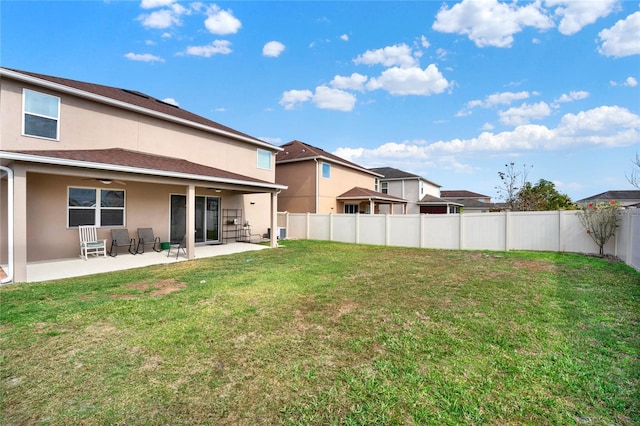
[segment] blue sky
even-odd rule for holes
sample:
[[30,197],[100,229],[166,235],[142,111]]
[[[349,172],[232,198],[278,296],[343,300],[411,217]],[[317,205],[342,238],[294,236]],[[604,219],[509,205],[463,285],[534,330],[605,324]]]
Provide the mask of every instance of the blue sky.
[[549,180],[575,200],[612,189],[634,189],[626,179],[640,146],[640,2],[609,0],[587,1],[550,0],[510,2],[490,0],[384,2],[290,1],[195,2],[166,0],[121,1],[1,1],[1,66],[141,91],[279,146],[295,138],[367,167],[391,166],[420,175],[448,189],[467,189],[497,198],[498,173],[509,162],[528,166],[528,181]]

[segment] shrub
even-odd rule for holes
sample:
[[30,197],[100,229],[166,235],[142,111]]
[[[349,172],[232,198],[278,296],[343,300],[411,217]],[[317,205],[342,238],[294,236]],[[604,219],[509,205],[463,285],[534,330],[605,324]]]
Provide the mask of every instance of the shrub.
[[604,257],[604,246],[615,233],[619,225],[621,205],[613,200],[607,202],[588,203],[587,207],[578,212],[578,216],[587,233],[599,247],[599,255]]

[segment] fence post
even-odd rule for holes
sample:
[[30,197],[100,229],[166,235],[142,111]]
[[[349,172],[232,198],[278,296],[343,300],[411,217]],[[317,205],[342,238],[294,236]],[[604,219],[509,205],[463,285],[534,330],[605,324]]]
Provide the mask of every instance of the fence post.
[[385,245],[388,246],[389,246],[390,242],[390,216],[387,212],[387,214],[385,214]]
[[333,237],[334,233],[333,232],[334,222],[333,217],[333,213],[329,213],[329,241],[333,241]]
[[309,240],[310,238],[310,214],[308,211],[306,214],[306,227],[305,231],[306,239]]
[[355,243],[358,244],[360,243],[360,215],[361,214],[357,213],[355,215],[355,229],[356,233],[355,238]]
[[459,222],[459,250],[462,250],[464,247],[464,222],[463,218],[464,214],[458,214]]
[[419,233],[420,231],[419,238],[419,248],[423,248],[424,246],[424,216],[423,214],[419,214]]
[[557,251],[560,252],[564,251],[563,250],[564,244],[564,236],[563,227],[564,223],[563,219],[564,217],[563,212],[562,210],[558,210],[558,247]]
[[505,251],[509,251],[510,247],[510,211],[505,211]]

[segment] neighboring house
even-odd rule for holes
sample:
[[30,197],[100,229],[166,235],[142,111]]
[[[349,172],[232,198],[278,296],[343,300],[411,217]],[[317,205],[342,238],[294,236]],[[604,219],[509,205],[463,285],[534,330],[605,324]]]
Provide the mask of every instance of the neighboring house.
[[464,212],[471,213],[488,212],[498,208],[495,204],[491,202],[491,197],[466,190],[441,190],[441,198],[445,200],[458,203],[462,205],[461,211]]
[[586,205],[590,203],[603,202],[607,202],[614,200],[619,203],[623,207],[638,207],[640,204],[640,190],[612,190],[592,196],[574,202],[579,205]]
[[[128,228],[131,236],[136,237],[137,227],[151,227],[163,242],[186,238],[187,256],[193,258],[195,244],[215,244],[234,239],[236,227],[228,224],[251,221],[255,232],[265,232],[277,225],[277,193],[287,188],[275,183],[275,154],[281,149],[263,141],[139,92],[0,67],[0,162],[1,170],[0,263],[5,264],[13,258],[14,281],[26,280],[26,263],[79,256],[78,224],[97,225],[99,238],[110,240],[110,229]],[[277,244],[274,232],[270,244]]]
[[282,150],[276,154],[276,183],[287,186],[278,197],[279,210],[294,213],[379,213],[380,206],[395,205],[404,207],[406,200],[376,191],[377,180],[383,176],[311,145],[296,140],[280,146]]
[[[406,213],[410,214],[429,213],[433,214],[452,213],[457,213],[457,209],[459,205],[440,199],[440,185],[415,174],[389,167],[382,167],[369,169],[384,176],[380,180],[380,192],[402,198],[407,200],[407,204]],[[383,210],[384,213],[389,210]]]

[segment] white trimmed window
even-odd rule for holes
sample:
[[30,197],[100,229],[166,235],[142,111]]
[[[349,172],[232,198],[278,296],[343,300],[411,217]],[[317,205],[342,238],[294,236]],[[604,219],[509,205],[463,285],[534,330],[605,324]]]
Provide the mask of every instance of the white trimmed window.
[[376,178],[374,178],[374,189],[377,193],[379,190],[379,180],[376,176]]
[[261,169],[271,170],[271,159],[272,157],[271,152],[263,149],[258,149],[257,152],[257,167]]
[[98,227],[125,226],[125,191],[108,189],[68,187],[68,210],[67,219],[69,228],[76,227],[82,225],[94,225]]
[[55,96],[33,91],[28,89],[23,89],[23,134],[27,136],[32,136],[56,140],[59,138],[59,122],[60,98]]
[[381,192],[384,194],[388,194],[388,182],[382,182],[381,185]]
[[331,164],[322,162],[322,177],[327,179],[331,177]]
[[344,206],[344,213],[347,214],[355,214],[359,212],[359,204],[351,204],[345,203]]

